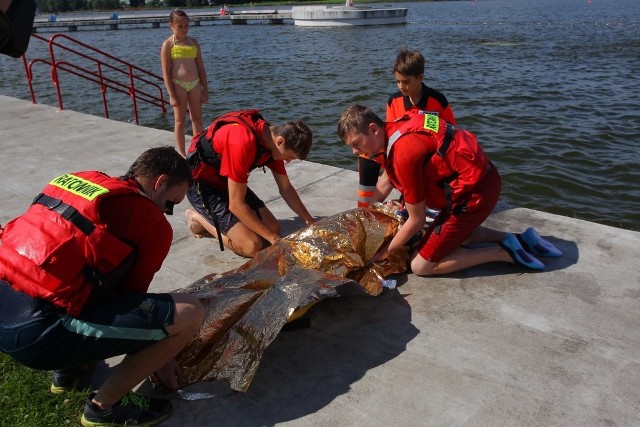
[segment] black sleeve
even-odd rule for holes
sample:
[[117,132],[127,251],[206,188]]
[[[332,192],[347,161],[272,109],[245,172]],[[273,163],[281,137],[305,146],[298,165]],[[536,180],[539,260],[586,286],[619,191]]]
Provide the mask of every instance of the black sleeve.
[[359,182],[360,186],[375,186],[377,183],[379,175],[380,175],[381,165],[377,162],[364,157],[359,157],[358,160]]

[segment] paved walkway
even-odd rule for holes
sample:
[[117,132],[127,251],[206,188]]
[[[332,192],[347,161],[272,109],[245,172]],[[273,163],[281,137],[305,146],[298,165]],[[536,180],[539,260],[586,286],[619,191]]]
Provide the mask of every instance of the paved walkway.
[[[188,391],[214,393],[215,399],[188,402],[177,399],[173,416],[162,426],[385,426],[494,425],[631,426],[640,424],[640,233],[525,209],[506,209],[490,218],[490,226],[519,232],[532,225],[564,251],[565,257],[548,261],[548,269],[540,274],[503,264],[485,265],[444,278],[399,277],[401,286],[378,297],[345,298],[322,302],[311,310],[311,328],[281,333],[268,349],[248,393],[235,393],[222,383],[202,383],[191,386]],[[2,155],[0,159],[0,224],[23,212],[40,188],[58,173],[95,168],[114,175],[124,173],[132,161],[148,147],[174,143],[170,133],[0,96],[0,120]],[[226,271],[245,262],[228,251],[220,252],[214,239],[192,239],[182,218],[186,203],[180,204],[171,220],[175,233],[172,252],[152,284],[153,291],[168,291],[184,286],[209,273]],[[294,162],[287,170],[312,214],[326,216],[352,207],[357,173],[310,162]],[[263,197],[288,232],[301,226],[274,190],[273,180],[256,169],[251,176],[251,187]]]

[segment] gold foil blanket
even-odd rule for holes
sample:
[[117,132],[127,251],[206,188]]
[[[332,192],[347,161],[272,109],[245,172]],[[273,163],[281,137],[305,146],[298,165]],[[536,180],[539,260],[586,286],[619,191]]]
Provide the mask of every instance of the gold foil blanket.
[[223,380],[235,390],[246,392],[256,372],[264,351],[294,312],[300,313],[306,308],[319,301],[344,295],[379,295],[383,289],[379,279],[407,270],[408,252],[404,250],[395,253],[382,264],[368,265],[370,259],[382,245],[388,243],[401,225],[396,216],[380,204],[368,209],[353,209],[320,220],[282,239],[275,244],[261,251],[252,259],[239,268],[220,274],[210,274],[178,292],[188,292],[198,297],[206,309],[205,322],[191,342],[177,357],[190,383],[205,380]]

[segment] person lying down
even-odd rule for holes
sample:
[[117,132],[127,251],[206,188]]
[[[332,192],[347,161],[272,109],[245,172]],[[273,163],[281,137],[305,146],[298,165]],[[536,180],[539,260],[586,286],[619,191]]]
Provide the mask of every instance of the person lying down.
[[408,265],[408,251],[399,251],[392,257],[379,264],[369,264],[371,257],[394,237],[401,223],[393,211],[378,203],[370,208],[349,210],[320,220],[280,240],[274,245],[262,250],[252,259],[238,268],[221,274],[210,274],[177,292],[188,292],[198,297],[205,307],[206,317],[202,327],[193,339],[176,358],[187,379],[185,386],[203,380],[220,380],[228,383],[233,390],[246,392],[258,368],[263,352],[289,320],[296,318],[312,305],[322,300],[347,295],[379,295],[383,290],[384,279],[391,275],[405,272]]

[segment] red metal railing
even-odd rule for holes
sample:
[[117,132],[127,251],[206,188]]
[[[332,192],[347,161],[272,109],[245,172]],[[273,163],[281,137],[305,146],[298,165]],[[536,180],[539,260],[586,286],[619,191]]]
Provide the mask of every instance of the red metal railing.
[[[33,66],[38,63],[43,63],[51,66],[51,77],[56,90],[59,108],[64,110],[59,78],[59,71],[67,72],[100,85],[105,117],[109,119],[109,113],[106,94],[108,89],[127,95],[131,98],[135,123],[138,124],[138,100],[160,107],[165,114],[167,102],[164,98],[162,87],[164,83],[162,77],[118,58],[87,44],[83,43],[64,34],[55,34],[49,39],[33,33],[32,40],[40,40],[48,44],[50,59],[37,58],[27,62],[26,54],[22,56],[33,104],[37,103],[33,85]],[[56,60],[55,47],[88,60],[90,64],[96,65],[96,69],[90,69],[68,61]],[[89,52],[101,55],[101,59],[60,43],[57,39],[63,39],[78,47],[84,48]],[[123,75],[128,82],[119,81],[115,77]],[[113,72],[115,76],[105,75],[106,71]],[[148,89],[139,89],[138,85]]]

